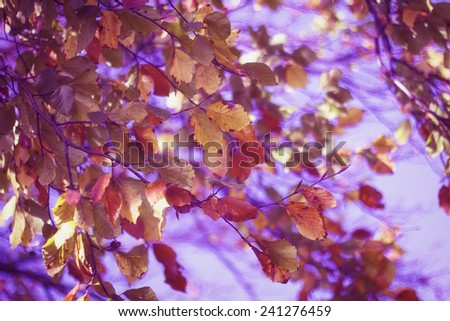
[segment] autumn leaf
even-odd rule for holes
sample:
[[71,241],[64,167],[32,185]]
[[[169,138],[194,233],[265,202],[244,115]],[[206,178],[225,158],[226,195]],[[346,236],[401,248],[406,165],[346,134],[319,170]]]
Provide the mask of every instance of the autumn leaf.
[[247,126],[250,122],[249,116],[244,110],[242,106],[237,104],[232,106],[223,102],[217,102],[208,106],[206,109],[207,116],[223,131],[237,131],[242,129]]
[[167,245],[161,243],[153,244],[153,248],[156,259],[164,265],[165,272],[165,282],[171,286],[175,290],[183,292],[186,292],[186,287],[187,283],[186,279],[181,272],[183,268],[176,260],[176,254],[172,248]]
[[205,214],[216,220],[221,217],[234,222],[241,222],[257,218],[258,212],[256,207],[243,200],[230,196],[225,196],[227,197],[219,198],[213,197],[206,201],[202,203],[200,207],[202,208]]
[[105,193],[105,189],[109,186],[111,179],[111,174],[107,173],[105,173],[100,176],[92,188],[90,197],[94,204],[95,203],[96,203],[103,199]]
[[439,206],[448,214],[450,214],[450,192],[449,187],[444,185],[440,188],[438,196],[439,202]]
[[379,153],[375,154],[371,152],[367,151],[362,154],[366,159],[370,168],[376,173],[381,174],[393,174],[395,166],[391,159],[387,155]]
[[308,202],[309,202],[315,206],[320,210],[332,208],[337,206],[337,202],[331,193],[325,189],[320,187],[311,186],[304,188],[301,192]]
[[216,124],[211,121],[206,114],[200,112],[196,112],[192,117],[190,123],[194,128],[194,140],[203,146],[208,143],[212,147],[214,146],[211,144],[216,144],[221,147],[223,146],[223,140],[222,133]]
[[148,113],[146,104],[141,102],[130,102],[123,106],[116,105],[108,114],[109,119],[114,122],[120,125],[127,125],[131,121],[140,122],[144,120]]
[[134,179],[126,177],[122,177],[115,181],[117,184],[117,189],[121,195],[122,201],[122,205],[121,209],[120,214],[123,218],[134,224],[136,224],[137,219],[140,214],[139,208],[141,205],[143,200],[144,190],[145,185],[139,180]]
[[286,66],[286,81],[289,86],[296,88],[304,88],[307,84],[307,75],[303,68],[302,67],[297,65],[290,64]]
[[54,92],[51,96],[51,98],[52,106],[57,110],[63,114],[68,115],[69,115],[72,109],[75,99],[75,93],[73,88],[67,85],[60,85]]
[[164,182],[160,181],[155,181],[155,182],[147,184],[145,188],[145,194],[151,206],[153,206],[163,198],[166,192],[166,185]]
[[104,197],[104,208],[107,214],[108,219],[112,226],[115,226],[117,220],[120,214],[122,206],[122,197],[118,190],[115,186],[111,185],[110,185],[105,188]]
[[42,253],[43,259],[47,269],[47,273],[52,277],[59,273],[65,266],[74,248],[74,236],[76,225],[75,221],[69,221],[62,224],[58,230],[53,236],[49,238],[42,248]]
[[114,12],[110,11],[103,11],[101,16],[100,23],[100,36],[99,38],[101,46],[106,46],[110,48],[117,48],[118,44],[118,38],[120,34],[122,24],[118,16]]
[[209,65],[212,61],[214,58],[214,50],[212,45],[208,39],[204,36],[200,35],[197,35],[194,40],[192,45],[193,49],[192,55],[193,59],[204,65]]
[[385,205],[381,202],[383,197],[381,193],[377,190],[371,186],[367,185],[361,185],[359,188],[359,198],[361,202],[365,205],[370,208],[379,209],[384,209]]
[[170,75],[174,77],[177,82],[191,83],[194,74],[195,66],[193,60],[184,52],[180,49],[175,49],[171,60],[170,67]]
[[250,78],[260,82],[264,86],[271,86],[278,85],[274,74],[270,68],[266,64],[262,63],[246,63],[239,67],[243,72],[247,73]]
[[188,213],[191,208],[191,204],[195,203],[196,201],[195,197],[187,190],[176,186],[171,186],[167,188],[165,193],[165,197],[168,203],[175,208],[178,212],[183,213]]
[[59,197],[55,205],[52,210],[54,217],[56,225],[59,226],[66,222],[73,221],[73,219],[76,207],[73,205],[71,205],[66,201],[67,193],[62,193]]
[[136,282],[140,277],[147,272],[148,260],[148,254],[147,249],[143,244],[138,246],[134,247],[131,251],[127,253],[119,251],[116,252],[116,261],[120,271],[126,278],[130,284]]
[[38,180],[41,185],[45,186],[53,182],[53,181],[56,177],[56,166],[47,154],[44,154],[42,158],[38,161],[36,169],[36,173],[38,176]]
[[[152,81],[151,82],[152,85],[150,90],[150,86],[146,85],[147,89],[141,90],[141,95],[144,91],[145,95],[145,98],[147,98],[149,93],[153,90],[154,94],[158,96],[168,96],[171,90],[171,86],[167,78],[167,77],[163,71],[154,66],[149,64],[144,64],[146,65],[141,65],[139,69],[140,73],[140,77],[150,77]],[[146,81],[149,83],[149,80]]]
[[285,240],[268,241],[255,238],[256,241],[261,250],[254,247],[251,248],[257,257],[267,277],[274,282],[285,283],[291,278],[291,273],[297,270],[301,266],[297,260],[297,251],[295,247],[287,241]]
[[297,223],[297,228],[301,235],[309,239],[314,240],[324,240],[327,235],[325,228],[324,221],[322,215],[317,208],[308,206],[305,202],[289,202],[286,207],[286,210],[289,216],[291,216]]
[[347,111],[346,115],[338,117],[338,125],[342,127],[347,127],[356,125],[361,122],[362,119],[364,115],[364,111],[358,108],[357,108],[352,107],[347,109]]
[[130,289],[124,292],[123,295],[124,295],[131,301],[158,301],[158,299],[155,293],[150,287],[146,286],[147,287],[143,287],[134,289]]
[[383,154],[388,153],[396,149],[398,147],[397,146],[394,141],[390,138],[384,135],[380,135],[382,136],[377,137],[372,144],[372,146],[376,149],[378,153],[382,153]]
[[394,134],[397,141],[400,145],[402,145],[406,144],[410,137],[412,132],[412,127],[411,123],[408,119],[400,123],[400,124],[395,130]]
[[215,66],[211,64],[212,65],[202,65],[197,68],[194,78],[196,86],[199,88],[203,88],[207,94],[212,94],[219,90],[221,83],[221,79],[220,74],[218,70]]
[[93,254],[90,243],[86,234],[87,233],[77,233],[76,238],[74,250],[75,263],[79,270],[86,276],[91,277],[94,275],[95,271],[93,260]]
[[222,40],[226,40],[230,36],[231,32],[231,25],[229,19],[223,14],[218,12],[214,12],[209,14],[205,17],[204,22],[207,26],[208,34],[212,37],[216,39]]

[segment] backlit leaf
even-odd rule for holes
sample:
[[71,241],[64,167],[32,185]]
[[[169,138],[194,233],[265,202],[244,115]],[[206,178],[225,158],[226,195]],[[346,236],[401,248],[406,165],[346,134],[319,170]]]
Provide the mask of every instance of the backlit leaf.
[[221,130],[225,131],[229,131],[231,130],[236,131],[240,130],[248,125],[250,121],[248,114],[244,110],[242,106],[237,104],[233,106],[220,101],[206,107],[206,111],[207,115]]
[[209,14],[205,17],[204,22],[207,26],[208,34],[212,37],[216,39],[222,40],[226,40],[230,36],[231,32],[231,25],[229,19],[223,14],[218,12],[214,12]]
[[331,193],[324,188],[312,186],[313,187],[307,187],[301,192],[308,202],[312,203],[315,206],[320,210],[323,209],[327,209],[332,208],[337,206],[337,202]]
[[325,229],[323,217],[317,208],[308,206],[306,203],[300,202],[289,202],[286,207],[286,210],[289,216],[291,216],[297,223],[297,228],[301,235],[309,239],[314,240],[322,240],[326,238],[327,234]]
[[147,249],[143,244],[138,246],[134,247],[131,251],[127,253],[119,251],[116,252],[116,259],[119,269],[126,278],[130,284],[136,281],[140,278],[147,272],[148,260],[148,254]]
[[193,60],[186,53],[179,49],[175,49],[171,60],[170,67],[170,75],[174,77],[177,82],[191,83],[194,73],[194,68],[195,66]]

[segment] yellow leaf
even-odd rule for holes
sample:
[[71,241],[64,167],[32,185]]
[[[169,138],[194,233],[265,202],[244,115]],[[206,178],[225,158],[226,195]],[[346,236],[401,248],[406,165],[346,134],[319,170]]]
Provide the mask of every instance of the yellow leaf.
[[148,258],[147,248],[143,245],[139,245],[131,250],[130,252],[126,253],[119,251],[116,254],[116,258],[117,264],[119,268],[122,273],[127,279],[130,284],[138,280],[143,274],[147,272]]
[[394,141],[390,138],[386,136],[382,135],[381,134],[372,144],[372,146],[380,153],[384,154],[390,152],[395,149],[397,147]]
[[198,112],[192,116],[190,123],[194,128],[194,140],[203,146],[209,142],[217,143],[223,146],[223,140],[222,133],[218,127],[208,118],[206,114]]
[[247,113],[241,105],[237,104],[232,108],[227,104],[222,103],[224,102],[216,102],[206,108],[207,117],[211,118],[214,123],[219,126],[220,129],[224,131],[229,131],[231,130],[236,131],[240,130],[245,127],[250,123],[250,119]]
[[406,144],[410,136],[412,131],[412,127],[411,123],[409,119],[408,119],[404,121],[396,128],[395,133],[395,137],[399,144],[402,145]]
[[197,70],[195,74],[195,83],[198,88],[203,88],[207,94],[211,94],[217,91],[221,84],[221,80],[219,72],[217,68],[213,65],[201,65]]
[[142,204],[143,198],[145,196],[144,192],[145,184],[139,180],[134,179],[132,178],[124,177],[117,180],[120,192],[122,196],[122,205],[121,216],[126,219],[135,225],[140,213],[139,209]]
[[92,206],[89,202],[83,199],[82,199],[77,206],[76,210],[74,214],[74,220],[80,228],[84,229],[84,230],[89,232],[94,225],[93,211]]
[[303,67],[296,65],[287,65],[286,70],[286,81],[289,86],[296,88],[304,88],[307,84],[307,75],[303,68]]
[[90,243],[85,233],[78,233],[76,237],[74,256],[76,265],[83,274],[91,277],[94,273],[94,269],[92,261],[93,259]]
[[352,126],[357,124],[361,121],[364,114],[363,110],[356,108],[352,107],[347,110],[347,114],[344,116],[339,116],[338,119],[338,124],[341,128],[342,127]]
[[66,222],[73,221],[75,211],[76,207],[67,203],[66,198],[67,193],[62,193],[59,197],[56,204],[55,205],[52,209],[56,225],[59,227],[64,223]]
[[114,12],[110,11],[103,11],[100,21],[100,35],[99,39],[102,46],[106,46],[110,48],[117,48],[118,44],[118,38],[120,34],[122,24],[118,16]]
[[207,26],[207,30],[209,35],[213,38],[222,40],[226,40],[230,36],[231,32],[231,25],[229,19],[223,14],[218,12],[214,12],[209,14],[205,17],[204,22]]
[[52,277],[59,273],[65,266],[74,248],[74,235],[76,226],[76,222],[71,221],[62,224],[61,228],[51,237],[50,237],[42,248],[43,259],[47,269],[47,273]]
[[17,197],[15,196],[16,195],[12,196],[4,206],[1,213],[0,218],[0,226],[4,224],[9,218],[13,216],[16,210],[17,201]]
[[170,75],[174,77],[177,82],[191,83],[194,72],[195,66],[194,62],[186,53],[179,49],[175,49],[172,58],[170,66]]

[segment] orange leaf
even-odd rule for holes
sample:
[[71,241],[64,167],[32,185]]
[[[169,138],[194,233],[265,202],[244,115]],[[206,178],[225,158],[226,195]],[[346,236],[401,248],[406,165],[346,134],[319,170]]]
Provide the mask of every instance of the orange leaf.
[[101,46],[106,46],[113,49],[117,48],[118,44],[118,37],[120,34],[122,24],[118,16],[114,12],[110,11],[103,11],[102,16],[100,20],[100,36],[99,41],[100,39]]
[[372,187],[368,185],[361,185],[359,189],[359,198],[362,203],[367,206],[371,208],[378,209],[384,209],[384,205],[381,201],[383,197],[381,193],[379,191]]
[[106,187],[110,184],[111,176],[111,174],[107,173],[105,173],[100,176],[92,188],[91,195],[91,200],[95,203],[96,203],[102,199],[104,195]]
[[205,214],[216,220],[220,217],[224,217],[224,218],[234,222],[241,222],[257,218],[258,212],[256,207],[243,200],[239,199],[229,196],[220,199],[213,197],[207,201],[202,204],[201,207],[204,210]]
[[319,209],[319,210],[332,208],[337,206],[337,203],[335,199],[331,193],[325,189],[320,187],[308,187],[302,190],[302,192],[303,196],[311,203]]
[[114,186],[110,185],[105,189],[104,198],[104,206],[105,210],[108,215],[108,219],[111,223],[114,226],[120,214],[120,212],[122,205],[122,197],[121,195]]
[[166,190],[166,184],[162,181],[155,181],[155,182],[148,184],[145,189],[145,193],[149,202],[152,206],[154,205],[164,197]]
[[166,199],[169,204],[175,208],[178,212],[183,213],[188,213],[192,207],[191,204],[196,201],[195,197],[187,190],[176,186],[172,186],[167,189],[165,195]]
[[156,259],[164,265],[165,271],[165,282],[171,286],[175,290],[186,292],[186,288],[187,282],[181,271],[183,267],[177,262],[176,258],[176,254],[172,248],[164,244],[154,244],[153,248]]
[[296,226],[301,235],[309,239],[314,240],[323,240],[327,236],[322,215],[317,208],[308,206],[305,202],[289,202],[286,207],[288,215],[292,217],[298,224]]

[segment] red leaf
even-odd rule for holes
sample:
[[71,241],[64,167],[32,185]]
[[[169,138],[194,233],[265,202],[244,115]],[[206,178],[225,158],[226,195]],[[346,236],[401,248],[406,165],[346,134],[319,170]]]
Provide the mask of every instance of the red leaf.
[[234,222],[241,222],[256,218],[258,214],[257,208],[254,206],[243,200],[239,199],[229,196],[219,199],[215,197],[212,198],[202,204],[201,207],[204,210],[205,214],[209,216],[215,220],[222,216],[227,219]]
[[398,301],[418,301],[420,300],[415,292],[416,291],[410,288],[403,288],[405,289],[401,289],[395,297],[395,300]]
[[153,248],[156,259],[164,265],[165,271],[165,282],[171,286],[175,290],[186,292],[187,281],[180,271],[184,268],[176,261],[176,254],[172,248],[164,244],[154,244]]
[[101,45],[99,39],[96,37],[94,37],[89,44],[86,49],[87,54],[94,64],[98,64],[100,59],[101,51]]
[[303,202],[289,202],[286,207],[288,215],[292,217],[298,223],[296,227],[300,233],[300,234],[309,239],[316,240],[322,240],[326,238],[327,234],[324,224],[323,217],[321,213],[317,208],[309,206]]
[[177,212],[184,213],[188,213],[192,207],[192,203],[196,202],[196,198],[187,190],[176,186],[172,186],[167,189],[165,195],[166,199],[169,204],[174,207]]
[[368,185],[361,185],[359,189],[359,198],[362,203],[367,206],[371,208],[378,209],[384,209],[385,206],[381,201],[383,197],[381,193],[379,191],[372,187]]
[[116,188],[111,185],[110,185],[105,189],[104,198],[104,207],[108,215],[108,219],[114,227],[116,222],[116,221],[120,214],[120,210],[122,206],[122,199],[121,195],[116,189]]
[[249,176],[251,172],[251,168],[248,166],[250,165],[247,157],[245,157],[239,150],[235,150],[233,154],[232,159],[232,166],[230,170],[231,175],[232,175],[240,182],[242,182],[246,180]]
[[158,96],[168,96],[170,92],[171,88],[170,84],[166,76],[165,78],[164,72],[160,70],[154,66],[149,64],[145,65],[142,65],[140,68],[141,72],[147,76],[151,77],[153,79],[154,83],[154,94]]
[[449,187],[444,185],[441,188],[439,191],[439,196],[438,194],[439,200],[439,206],[446,211],[447,214],[450,214],[450,191]]
[[100,176],[92,188],[91,195],[91,200],[95,203],[96,203],[102,199],[104,195],[106,187],[110,184],[111,176],[111,174],[107,173],[105,173]]
[[162,199],[164,196],[166,192],[166,184],[162,181],[155,181],[155,182],[148,184],[145,189],[145,193],[149,202],[152,206]]

